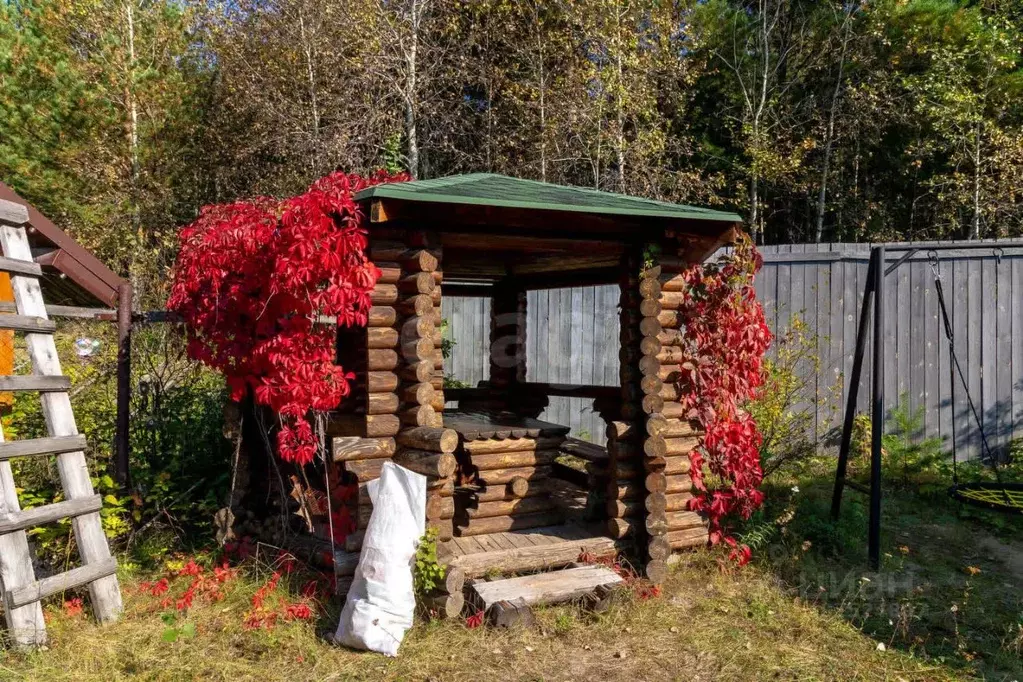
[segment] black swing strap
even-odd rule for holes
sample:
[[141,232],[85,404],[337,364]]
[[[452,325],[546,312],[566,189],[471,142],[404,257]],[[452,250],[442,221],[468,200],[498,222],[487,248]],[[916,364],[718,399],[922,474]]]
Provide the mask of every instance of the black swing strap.
[[[998,484],[1002,484],[1001,476],[997,465],[990,448],[982,422],[973,400],[964,374],[955,351],[953,332],[948,313],[944,295],[941,276],[938,267],[937,253],[933,250],[928,252],[928,260],[934,277],[935,287],[942,316],[945,333],[949,345],[951,385],[951,401],[954,411],[956,375],[964,389],[970,409],[978,428],[985,454],[991,464]],[[952,430],[953,472],[953,484],[958,485],[956,433],[956,420],[953,411]]]

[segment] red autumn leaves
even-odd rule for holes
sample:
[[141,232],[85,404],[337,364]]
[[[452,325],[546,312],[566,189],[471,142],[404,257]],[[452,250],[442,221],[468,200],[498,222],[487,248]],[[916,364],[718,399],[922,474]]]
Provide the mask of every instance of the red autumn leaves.
[[313,461],[317,442],[306,416],[312,410],[332,410],[348,394],[350,374],[335,363],[334,326],[316,323],[317,316],[336,316],[339,325],[365,326],[370,305],[370,294],[380,272],[364,255],[367,243],[362,212],[352,199],[358,191],[373,184],[406,180],[407,174],[393,176],[380,172],[368,178],[337,172],[320,179],[303,194],[281,201],[263,197],[246,202],[203,207],[198,219],[179,233],[180,247],[168,307],[182,316],[189,334],[188,355],[224,373],[235,401],[251,390],[257,403],[271,407],[280,417],[281,425],[277,438],[280,457],[300,465]]
[[[706,513],[711,521],[711,543],[723,542],[733,547],[732,558],[742,564],[749,560],[748,548],[740,547],[722,530],[722,518],[734,512],[747,519],[763,502],[763,494],[759,489],[763,479],[759,454],[762,436],[753,419],[741,406],[755,396],[765,380],[764,356],[772,338],[753,287],[753,278],[762,265],[762,259],[747,236],[738,244],[730,255],[717,263],[693,266],[684,275],[689,284],[680,311],[687,334],[681,381],[682,403],[687,409],[689,417],[701,423],[705,430],[701,445],[690,454],[693,484],[700,493],[690,503],[690,509]],[[720,484],[710,489],[704,476],[704,464]]]

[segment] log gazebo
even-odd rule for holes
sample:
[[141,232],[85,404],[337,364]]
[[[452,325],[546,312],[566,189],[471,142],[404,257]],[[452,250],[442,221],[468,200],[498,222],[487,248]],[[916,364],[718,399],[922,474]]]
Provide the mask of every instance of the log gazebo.
[[[444,561],[470,576],[496,572],[525,572],[571,564],[584,552],[600,556],[630,549],[651,580],[662,581],[671,551],[707,543],[705,520],[685,508],[692,491],[688,455],[700,435],[684,417],[674,381],[680,360],[678,307],[684,283],[678,273],[734,240],[741,218],[732,213],[490,174],[473,174],[431,180],[375,185],[355,197],[369,217],[369,254],[384,273],[375,287],[368,329],[339,328],[338,361],[356,373],[351,396],[331,416],[332,458],[346,475],[364,483],[378,476],[383,461],[390,459],[429,476],[427,522],[438,531]],[[620,287],[620,387],[552,385],[526,382],[526,294],[528,290],[615,283]],[[445,388],[439,327],[442,293],[491,298],[490,379],[473,388]],[[569,428],[538,420],[550,396],[590,397],[607,424],[607,449],[566,438]],[[357,530],[334,560],[341,573],[355,564],[371,506],[360,488]],[[585,472],[562,465],[565,455],[587,460]]]

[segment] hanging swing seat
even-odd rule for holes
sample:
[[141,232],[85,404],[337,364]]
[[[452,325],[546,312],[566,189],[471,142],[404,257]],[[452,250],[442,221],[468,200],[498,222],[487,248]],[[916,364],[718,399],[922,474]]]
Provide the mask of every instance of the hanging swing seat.
[[999,482],[970,482],[953,485],[949,489],[949,494],[955,499],[961,502],[1002,512],[1023,514],[1023,483]]

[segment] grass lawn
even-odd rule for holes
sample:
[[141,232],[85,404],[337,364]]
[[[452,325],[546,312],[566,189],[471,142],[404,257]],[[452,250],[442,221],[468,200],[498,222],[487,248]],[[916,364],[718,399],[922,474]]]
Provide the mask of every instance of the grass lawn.
[[763,536],[752,565],[725,573],[707,552],[684,555],[659,597],[642,600],[626,590],[607,612],[593,616],[572,605],[540,609],[536,630],[468,629],[463,622],[419,623],[408,635],[397,659],[339,649],[324,640],[337,624],[337,604],[323,605],[310,620],[285,620],[283,602],[297,603],[303,578],[285,579],[266,599],[266,609],[282,614],[272,629],[245,627],[255,593],[266,580],[271,568],[253,564],[222,584],[223,600],[197,599],[183,616],[161,599],[180,596],[193,578],[175,577],[167,595],[154,596],[138,588],[142,575],[125,575],[126,613],[121,622],[102,628],[56,604],[48,609],[51,643],[47,651],[0,653],[0,679],[23,680],[364,680],[704,680],[735,679],[864,680],[1023,679],[1023,548],[1018,521],[984,515],[960,519],[955,506],[938,497],[891,490],[885,500],[884,567],[879,574],[865,572],[865,503],[850,493],[842,520],[836,525],[828,521],[829,482],[824,474],[783,481],[768,491],[772,502],[757,533]]

